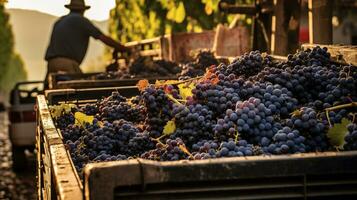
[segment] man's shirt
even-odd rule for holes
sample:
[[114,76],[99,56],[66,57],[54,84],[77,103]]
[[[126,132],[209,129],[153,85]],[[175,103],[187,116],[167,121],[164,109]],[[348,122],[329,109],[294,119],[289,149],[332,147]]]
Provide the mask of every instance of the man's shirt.
[[103,33],[88,20],[88,19],[77,13],[71,13],[67,15],[60,18],[54,25],[49,46],[48,46],[45,58],[47,60],[58,57],[64,57],[69,58],[75,60],[80,64],[83,60],[87,51],[90,35],[96,39]]

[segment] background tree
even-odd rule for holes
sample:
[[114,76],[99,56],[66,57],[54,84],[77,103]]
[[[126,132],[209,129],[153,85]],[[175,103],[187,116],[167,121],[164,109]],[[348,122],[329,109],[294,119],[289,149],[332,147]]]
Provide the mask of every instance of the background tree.
[[9,15],[6,13],[5,8],[3,3],[0,3],[0,92],[1,92],[7,95],[11,89],[16,83],[17,81],[26,80],[27,74],[20,56],[14,52],[14,39],[11,27],[9,23]]
[[226,14],[218,11],[218,6],[219,0],[116,0],[116,7],[111,12],[109,26],[111,35],[122,42],[134,41],[166,34],[174,32],[199,32],[203,30],[211,30],[219,23],[225,23],[229,21],[229,19]]

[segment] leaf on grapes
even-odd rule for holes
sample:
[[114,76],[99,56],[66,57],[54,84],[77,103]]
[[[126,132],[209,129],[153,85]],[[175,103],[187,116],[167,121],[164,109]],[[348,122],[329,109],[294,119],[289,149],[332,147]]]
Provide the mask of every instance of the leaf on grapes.
[[163,134],[165,135],[169,135],[173,133],[174,133],[175,129],[176,131],[176,126],[175,121],[171,120],[169,121],[168,121],[164,127]]
[[300,110],[296,110],[292,112],[291,114],[292,115],[290,116],[297,117],[301,116],[302,112]]
[[330,144],[342,150],[345,143],[345,137],[348,133],[347,125],[350,123],[348,119],[344,118],[343,118],[341,122],[342,123],[335,123],[333,127],[329,128],[327,135],[330,140]]
[[195,83],[191,82],[193,83],[188,84],[188,85],[184,83],[183,84],[179,84],[178,86],[179,90],[179,92],[181,96],[184,100],[188,97],[192,97],[193,95],[192,91],[195,87]]
[[63,114],[67,114],[71,112],[72,110],[72,108],[76,108],[76,105],[74,104],[69,104],[63,103],[59,105],[50,106],[49,109],[52,117],[56,119],[57,118],[63,115]]
[[94,119],[94,116],[90,116],[85,114],[81,112],[75,112],[75,125],[80,126],[84,126],[84,124],[88,123],[92,124]]
[[147,79],[142,79],[144,80],[139,80],[139,81],[136,86],[138,87],[139,91],[142,91],[149,86],[149,83]]

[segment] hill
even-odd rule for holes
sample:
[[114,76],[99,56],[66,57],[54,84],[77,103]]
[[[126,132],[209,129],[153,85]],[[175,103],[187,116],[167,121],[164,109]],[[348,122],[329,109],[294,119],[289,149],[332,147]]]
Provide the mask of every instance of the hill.
[[[46,71],[46,63],[44,60],[44,55],[50,38],[52,27],[58,17],[36,11],[17,9],[8,9],[7,11],[10,15],[10,22],[12,25],[15,38],[15,50],[20,53],[26,66],[28,73],[28,80],[40,80],[44,78]],[[97,41],[91,39],[88,51],[85,59],[81,66],[81,68],[85,70],[90,68],[91,69],[97,70],[104,65],[100,58],[103,54],[104,50],[104,45]],[[107,33],[107,21],[94,21],[94,24],[104,32]]]

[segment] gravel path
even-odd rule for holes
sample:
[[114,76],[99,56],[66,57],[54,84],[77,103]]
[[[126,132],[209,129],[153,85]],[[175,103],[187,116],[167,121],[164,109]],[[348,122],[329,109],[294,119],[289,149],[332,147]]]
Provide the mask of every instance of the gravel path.
[[35,155],[28,155],[29,165],[27,169],[23,172],[18,173],[14,173],[11,168],[12,161],[11,160],[11,144],[7,134],[8,127],[8,123],[7,114],[4,112],[0,112],[0,200],[21,200],[36,199],[37,194],[36,185],[36,176]]

